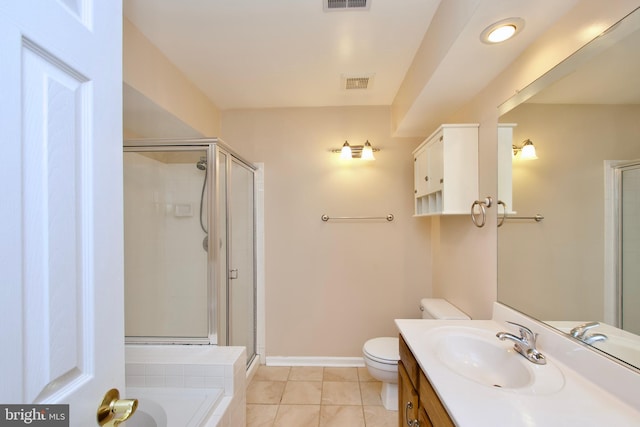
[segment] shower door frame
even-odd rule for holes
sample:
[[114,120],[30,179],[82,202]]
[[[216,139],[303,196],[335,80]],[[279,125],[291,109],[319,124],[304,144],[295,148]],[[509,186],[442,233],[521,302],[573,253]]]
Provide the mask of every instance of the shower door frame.
[[[228,345],[229,329],[229,298],[230,276],[229,266],[230,228],[230,208],[228,204],[228,197],[231,161],[235,160],[252,171],[253,183],[253,281],[253,322],[252,329],[254,354],[247,354],[248,365],[257,354],[257,289],[256,202],[256,166],[239,155],[218,138],[191,138],[187,139],[173,138],[149,139],[126,139],[123,144],[123,152],[186,151],[207,151],[207,166],[210,172],[207,178],[207,197],[210,202],[207,211],[208,237],[207,276],[208,314],[208,337],[201,337],[125,337],[125,342],[129,344],[139,343],[148,344],[197,344]],[[226,241],[226,253],[222,255],[219,245],[212,242],[219,242],[221,223],[216,211],[224,201],[226,213],[225,235]],[[226,154],[225,170],[226,176],[226,199],[222,200],[221,190],[219,184],[220,180],[219,153]],[[218,274],[219,263],[224,256],[225,279],[223,284]],[[227,320],[223,326],[219,320],[222,304],[224,305],[224,316]],[[224,299],[221,305],[221,295]]]
[[604,160],[605,181],[604,244],[605,259],[604,264],[604,322],[619,328],[623,329],[623,308],[622,295],[623,291],[622,274],[622,203],[622,174],[625,169],[637,168],[640,164],[640,159],[633,160]]

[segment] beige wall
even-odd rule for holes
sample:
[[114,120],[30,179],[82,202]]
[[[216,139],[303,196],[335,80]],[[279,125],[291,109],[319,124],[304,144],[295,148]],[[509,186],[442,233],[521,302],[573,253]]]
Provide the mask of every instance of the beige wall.
[[500,119],[518,124],[514,132],[514,141],[530,139],[535,143],[539,159],[535,161],[513,161],[514,209],[521,215],[528,216],[539,212],[546,217],[542,223],[526,222],[511,222],[500,228],[499,298],[510,305],[543,320],[604,320],[604,213],[605,209],[604,172],[604,160],[631,160],[640,158],[640,145],[637,140],[640,130],[640,106],[542,105],[544,104],[521,105]]
[[[622,0],[606,1],[587,0],[581,2],[555,24],[502,73],[447,122],[480,122],[479,172],[481,198],[489,195],[496,199],[497,189],[497,140],[498,106],[616,22],[638,7],[638,0]],[[433,261],[433,284],[434,296],[445,297],[474,318],[491,318],[492,302],[497,299],[496,288],[497,278],[496,209],[491,207],[488,211],[492,219],[483,229],[476,229],[470,222],[460,218],[441,218],[438,231],[432,231],[432,235],[438,235],[440,239],[432,241]]]
[[218,136],[220,131],[220,113],[217,107],[172,63],[129,21],[124,17],[123,22],[123,77],[124,83],[132,87],[168,113],[174,116],[203,135],[213,137]]
[[[389,107],[353,107],[343,108],[278,109],[223,112],[222,136],[225,141],[252,161],[265,163],[266,356],[311,356],[344,357],[360,356],[363,343],[371,337],[397,335],[393,319],[419,317],[419,298],[431,295],[429,219],[413,217],[413,164],[411,152],[421,140],[391,138]],[[355,160],[347,164],[329,149],[341,147],[345,139],[356,146],[367,139],[380,150],[374,162]],[[395,216],[394,221],[321,221],[321,215],[338,216],[384,216],[390,213]]]

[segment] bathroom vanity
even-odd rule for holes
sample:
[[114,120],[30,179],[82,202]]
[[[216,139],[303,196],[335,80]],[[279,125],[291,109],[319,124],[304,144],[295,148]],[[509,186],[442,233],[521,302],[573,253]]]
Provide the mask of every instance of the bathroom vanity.
[[[640,425],[640,397],[636,394],[640,386],[640,374],[586,347],[551,328],[496,302],[493,320],[445,320],[399,319],[395,321],[400,333],[399,392],[399,426],[468,427],[522,426],[526,427],[539,426],[550,427],[615,425],[615,427]],[[546,365],[537,365],[527,360],[513,349],[513,341],[499,341],[495,333],[506,331],[517,335],[519,329],[506,321],[518,322],[538,334],[537,347],[546,358]]]
[[398,413],[400,426],[410,426],[415,425],[415,419],[420,427],[447,427],[454,426],[454,424],[424,373],[419,366],[415,357],[401,335],[399,342],[400,361],[398,363],[398,378],[399,408]]

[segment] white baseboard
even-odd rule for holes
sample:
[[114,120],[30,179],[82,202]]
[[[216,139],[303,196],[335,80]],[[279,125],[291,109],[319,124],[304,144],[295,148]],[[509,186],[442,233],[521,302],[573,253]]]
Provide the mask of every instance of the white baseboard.
[[276,356],[268,356],[266,359],[266,366],[311,366],[334,367],[365,367],[364,359],[361,357],[298,357]]

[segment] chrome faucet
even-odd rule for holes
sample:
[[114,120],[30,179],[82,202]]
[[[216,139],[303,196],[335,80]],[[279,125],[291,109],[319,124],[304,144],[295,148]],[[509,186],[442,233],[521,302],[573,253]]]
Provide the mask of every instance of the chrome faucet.
[[506,322],[519,327],[520,337],[519,337],[508,332],[497,332],[496,337],[501,340],[510,340],[514,342],[514,350],[521,354],[524,357],[531,362],[537,364],[542,365],[546,364],[546,359],[535,347],[538,334],[534,333],[528,328],[522,325],[512,322]]
[[589,330],[600,326],[600,322],[588,322],[577,326],[570,330],[570,335],[575,338],[587,344],[591,344],[595,342],[607,340],[609,338],[605,335],[600,333],[586,334]]

